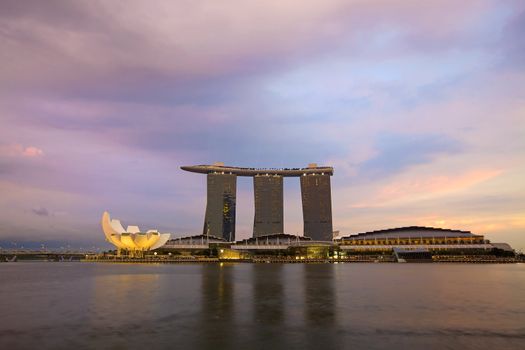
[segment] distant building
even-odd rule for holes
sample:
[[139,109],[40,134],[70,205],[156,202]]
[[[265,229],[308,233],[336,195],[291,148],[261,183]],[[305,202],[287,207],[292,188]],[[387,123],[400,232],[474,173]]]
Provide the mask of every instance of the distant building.
[[307,237],[281,233],[279,234],[273,234],[255,237],[250,238],[242,240],[235,242],[235,245],[240,246],[246,245],[247,246],[265,246],[288,245],[295,244],[299,242],[312,242],[311,238]]
[[380,248],[391,249],[395,246],[400,247],[404,246],[423,247],[439,249],[476,248],[493,248],[489,244],[490,242],[484,239],[484,236],[473,234],[469,231],[436,228],[430,227],[409,226],[411,227],[406,227],[387,229],[355,234],[341,238],[336,240],[340,246],[349,249],[349,247],[356,249],[375,249]]
[[231,242],[235,241],[235,222],[236,176],[249,176],[254,178],[254,191],[255,207],[253,237],[258,237],[271,234],[283,233],[283,177],[300,177],[304,227],[304,235],[319,241],[332,241],[332,217],[330,177],[333,173],[333,167],[319,167],[314,162],[305,168],[284,168],[278,169],[256,168],[249,168],[226,166],[222,162],[211,165],[184,166],[180,169],[197,173],[207,174],[207,200],[205,220],[203,234],[209,234],[221,237]]
[[279,233],[283,233],[284,229],[283,220],[283,177],[279,175],[268,175],[258,175],[254,176],[254,197],[255,209],[254,220],[253,237],[258,237],[270,234]]
[[228,241],[235,241],[236,200],[236,175],[228,173],[209,173],[207,176],[207,201],[203,233],[205,235],[211,235],[222,238]]
[[492,246],[496,249],[498,249],[509,252],[514,252],[514,249],[507,243],[491,243]]
[[330,174],[306,174],[300,177],[304,227],[304,235],[310,237],[314,240],[319,241],[331,241],[333,237],[332,216],[331,195]]
[[198,245],[205,245],[211,243],[223,243],[228,242],[222,238],[211,235],[191,235],[193,236],[188,236],[175,238],[168,240],[164,246],[164,248],[169,247],[187,246]]
[[347,236],[331,241],[318,241],[307,237],[280,233],[253,237],[233,242],[211,235],[197,235],[170,239],[158,252],[184,258],[206,259],[213,257],[226,260],[265,261],[278,261],[291,262],[312,261],[399,262],[515,262],[515,253],[509,245],[504,243],[491,243],[482,236],[467,231],[414,226],[360,233]]
[[149,230],[145,232],[141,232],[138,226],[129,225],[125,230],[120,221],[116,219],[111,219],[110,215],[107,211],[103,213],[101,221],[102,228],[107,240],[117,248],[119,256],[122,251],[126,251],[133,256],[141,256],[145,251],[157,249],[162,246],[170,239],[170,233],[160,233],[156,230]]

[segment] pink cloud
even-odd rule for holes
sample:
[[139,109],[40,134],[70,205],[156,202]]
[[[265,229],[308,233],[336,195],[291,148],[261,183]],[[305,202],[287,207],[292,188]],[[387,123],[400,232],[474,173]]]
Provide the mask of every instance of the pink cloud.
[[359,203],[351,206],[355,208],[372,207],[382,206],[388,203],[409,200],[421,199],[433,196],[459,191],[470,187],[501,175],[503,171],[498,169],[478,169],[454,176],[450,175],[440,175],[419,179],[410,178],[398,180],[387,184],[379,189],[371,201]]
[[31,146],[29,147],[27,147],[23,150],[22,155],[26,157],[38,157],[43,155],[43,151],[41,149]]
[[9,145],[0,145],[0,156],[7,157],[28,157],[30,158],[43,156],[44,154],[43,150],[34,146],[29,146],[25,147],[19,144],[11,144]]
[[525,220],[522,215],[515,213],[501,213],[485,215],[466,214],[462,213],[456,215],[452,213],[445,213],[410,217],[399,217],[396,221],[405,222],[410,222],[415,225],[424,226],[434,226],[448,228],[459,228],[472,231],[472,232],[482,234],[491,234],[490,239],[495,239],[494,234],[510,230],[522,231],[525,227]]
[[[126,6],[109,3],[76,2],[70,23],[66,20],[69,16],[57,17],[63,8],[46,7],[33,17],[29,11],[22,11],[16,16],[9,16],[2,20],[10,39],[4,42],[6,55],[5,66],[0,71],[0,76],[18,82],[74,81],[105,77],[113,72],[120,76],[122,67],[147,68],[185,77],[192,74],[206,76],[251,70],[265,62],[293,61],[329,48],[339,48],[346,45],[354,47],[363,45],[368,46],[371,37],[389,28],[400,31],[400,47],[440,46],[468,36],[466,28],[491,10],[489,4],[471,0],[463,1],[460,6],[454,1],[427,1],[424,6],[415,6],[410,2],[398,0],[354,1],[339,0],[327,2],[310,0],[302,1],[300,7],[294,1],[272,1],[263,3],[236,0],[217,4],[213,3],[161,1],[155,6],[139,1],[129,1]],[[84,23],[93,23],[93,28],[86,27]],[[92,52],[105,52],[94,56]],[[40,69],[44,63],[47,69]],[[29,59],[36,56],[39,60]]]

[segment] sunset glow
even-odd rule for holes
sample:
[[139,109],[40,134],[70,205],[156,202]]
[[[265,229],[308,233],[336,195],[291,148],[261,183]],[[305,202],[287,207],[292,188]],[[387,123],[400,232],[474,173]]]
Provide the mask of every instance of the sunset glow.
[[[517,250],[525,247],[525,1],[426,1],[417,5],[405,0],[349,1],[231,1],[205,2],[158,1],[156,7],[145,1],[76,1],[72,2],[8,1],[0,3],[0,164],[0,246],[14,242],[70,244],[108,247],[99,232],[99,215],[106,210],[119,217],[138,218],[137,224],[180,235],[201,234],[206,196],[203,177],[189,175],[178,168],[185,164],[210,164],[219,161],[238,167],[304,167],[313,162],[335,168],[332,180],[333,229],[345,234],[409,225],[471,230],[493,241],[509,242]],[[240,178],[237,191],[237,238],[251,238],[253,223],[253,183]],[[285,232],[302,232],[299,184],[284,180]]]

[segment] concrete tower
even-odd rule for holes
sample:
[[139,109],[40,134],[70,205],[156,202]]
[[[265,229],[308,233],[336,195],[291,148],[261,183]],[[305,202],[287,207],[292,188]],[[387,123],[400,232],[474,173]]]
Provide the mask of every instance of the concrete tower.
[[254,195],[255,211],[254,220],[253,237],[259,237],[265,235],[276,233],[283,233],[283,177],[279,175],[265,175],[254,175]]
[[235,225],[236,203],[236,184],[237,176],[234,174],[210,173],[207,176],[207,199],[206,210],[203,234],[211,235],[222,238],[228,241],[235,241]]
[[331,194],[330,174],[306,174],[300,177],[304,227],[304,235],[318,241],[328,241],[332,240],[332,234],[333,230],[332,221]]

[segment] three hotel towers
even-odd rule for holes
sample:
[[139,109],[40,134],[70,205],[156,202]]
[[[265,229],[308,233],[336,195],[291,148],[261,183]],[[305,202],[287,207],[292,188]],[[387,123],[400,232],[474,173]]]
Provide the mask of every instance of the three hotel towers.
[[300,177],[304,230],[304,235],[318,241],[332,241],[332,230],[331,187],[330,178],[333,174],[333,167],[319,167],[315,164],[311,164],[306,168],[264,169],[256,168],[247,168],[224,166],[223,162],[211,165],[184,166],[180,169],[197,173],[207,174],[207,202],[203,234],[220,237],[228,241],[235,241],[235,221],[237,176],[249,176],[254,178],[255,209],[253,235],[257,237],[284,232],[283,209],[283,177]]

